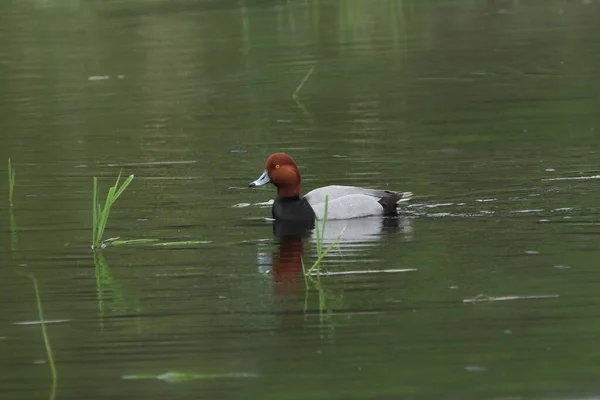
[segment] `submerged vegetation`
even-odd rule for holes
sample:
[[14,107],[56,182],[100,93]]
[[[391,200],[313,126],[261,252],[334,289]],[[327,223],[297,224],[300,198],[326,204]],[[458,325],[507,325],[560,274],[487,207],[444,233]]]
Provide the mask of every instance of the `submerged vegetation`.
[[114,203],[130,184],[134,178],[134,175],[130,175],[119,187],[119,183],[121,176],[120,172],[114,186],[110,187],[103,207],[101,207],[98,197],[98,181],[97,177],[94,177],[93,182],[93,235],[92,248],[97,248],[103,246],[102,240],[109,217],[111,208]]
[[8,158],[8,168],[9,190],[9,204],[12,208],[13,204],[13,198],[15,182],[16,169],[12,167],[11,160],[12,159]]

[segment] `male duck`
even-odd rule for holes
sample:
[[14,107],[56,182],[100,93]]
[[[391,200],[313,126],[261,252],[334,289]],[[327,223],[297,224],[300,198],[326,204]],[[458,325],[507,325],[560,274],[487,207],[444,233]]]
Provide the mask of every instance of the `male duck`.
[[261,186],[272,182],[277,188],[277,197],[273,204],[272,211],[273,218],[278,220],[299,221],[310,221],[323,218],[325,209],[325,198],[328,197],[328,219],[346,219],[362,217],[395,214],[398,204],[410,200],[412,192],[399,192],[350,186],[331,185],[313,190],[300,198],[301,188],[301,176],[296,163],[292,157],[285,153],[273,153],[267,160],[265,170],[258,179],[250,183],[249,187]]

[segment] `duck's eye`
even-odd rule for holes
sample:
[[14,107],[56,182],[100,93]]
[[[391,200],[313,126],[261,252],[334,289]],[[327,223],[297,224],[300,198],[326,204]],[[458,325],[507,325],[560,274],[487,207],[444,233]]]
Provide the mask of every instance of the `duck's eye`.
[[279,169],[280,167],[280,165],[278,164],[274,166],[276,167],[274,168]]

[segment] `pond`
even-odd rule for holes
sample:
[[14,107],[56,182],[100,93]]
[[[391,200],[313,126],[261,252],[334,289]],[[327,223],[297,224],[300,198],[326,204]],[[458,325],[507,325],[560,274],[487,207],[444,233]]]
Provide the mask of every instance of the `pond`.
[[[600,141],[600,1],[486,0],[423,1],[419,0],[194,1],[188,0],[25,0],[0,3],[0,166],[10,158],[16,172],[12,208],[8,203],[8,174],[0,181],[0,382],[0,398],[12,399],[307,399],[567,399],[600,397],[599,367],[594,350],[600,331],[600,246]],[[321,264],[323,276],[304,279],[302,269],[318,260],[315,231],[301,232],[270,220],[274,187],[247,188],[263,171],[267,155],[280,151],[290,153],[300,165],[304,192],[333,183],[414,192],[414,198],[394,217],[327,222],[324,240],[326,247],[343,233]],[[120,172],[136,177],[113,205],[104,238],[155,240],[92,250],[92,182],[97,176],[102,200]]]

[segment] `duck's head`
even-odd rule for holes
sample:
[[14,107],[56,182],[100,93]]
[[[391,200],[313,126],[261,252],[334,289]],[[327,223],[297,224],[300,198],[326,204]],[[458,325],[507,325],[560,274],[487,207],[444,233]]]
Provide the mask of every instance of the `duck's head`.
[[292,157],[285,153],[274,153],[267,158],[265,170],[261,176],[256,180],[250,183],[249,187],[263,186],[268,183],[274,184],[277,188],[277,195],[283,197],[298,197],[301,192],[301,177],[296,163]]

